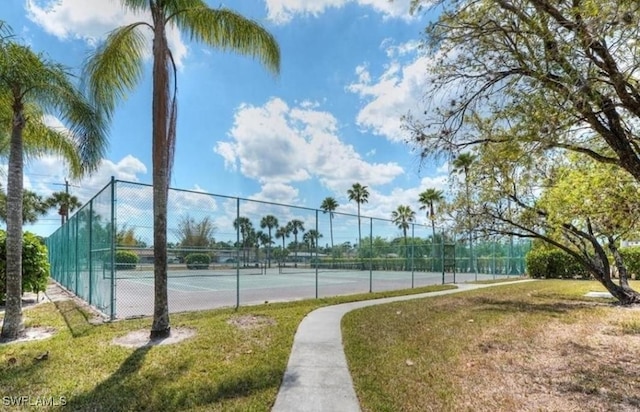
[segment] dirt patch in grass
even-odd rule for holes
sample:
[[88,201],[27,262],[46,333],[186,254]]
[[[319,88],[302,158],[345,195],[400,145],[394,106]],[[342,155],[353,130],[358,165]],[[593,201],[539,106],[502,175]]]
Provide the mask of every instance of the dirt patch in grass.
[[254,315],[248,315],[237,316],[228,320],[227,323],[240,329],[253,329],[260,328],[265,326],[276,325],[276,320],[266,316]]
[[[531,284],[513,286],[502,286],[476,292],[420,302],[409,302],[385,308],[368,308],[346,320],[352,332],[347,333],[347,355],[363,410],[539,411],[640,411],[640,357],[640,308],[626,308],[581,297],[586,284],[578,282],[536,282]],[[412,359],[411,369],[407,367],[406,359]]]
[[147,329],[133,331],[123,336],[112,339],[113,344],[124,347],[135,348],[139,348],[151,346],[177,344],[196,335],[196,331],[194,329],[186,328],[172,328],[171,334],[168,338],[160,339],[155,339],[153,340],[149,338],[150,334],[149,330]]
[[[580,317],[576,322],[568,323],[557,320],[549,322],[534,334],[527,333],[526,328],[510,325],[509,332],[510,337],[504,336],[506,331],[489,330],[481,336],[475,350],[461,357],[459,366],[464,372],[464,378],[457,381],[461,388],[459,402],[463,408],[478,411],[507,407],[512,410],[529,411],[549,410],[568,411],[595,410],[636,411],[640,409],[640,396],[636,389],[640,384],[640,361],[634,354],[640,353],[640,339],[624,334],[618,322],[640,315],[640,311],[617,307],[607,310],[599,316]],[[514,338],[524,335],[528,338],[524,340]]]

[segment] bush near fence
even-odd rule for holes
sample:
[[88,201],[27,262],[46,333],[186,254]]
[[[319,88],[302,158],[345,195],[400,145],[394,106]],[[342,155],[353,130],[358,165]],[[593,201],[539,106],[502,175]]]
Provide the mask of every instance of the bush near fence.
[[637,280],[640,280],[640,247],[629,247],[625,248],[620,248],[620,254],[622,255],[623,261],[627,269],[630,278]]
[[551,250],[537,249],[529,252],[525,257],[527,272],[531,278],[556,279],[590,279],[591,275],[574,257],[560,250]]
[[211,258],[208,254],[204,253],[194,253],[188,254],[185,258],[185,262],[188,269],[208,269],[211,259]]
[[[47,248],[45,247],[37,236],[29,232],[23,233],[22,258],[22,292],[30,291],[36,293],[45,291],[48,281],[50,273],[50,266],[48,260]],[[4,303],[6,295],[6,231],[0,229],[0,304]]]
[[[550,279],[554,278],[565,279],[591,279],[592,275],[586,270],[582,266],[574,257],[560,250],[549,250],[537,249],[529,252],[526,256],[527,273],[533,278],[541,278]],[[619,250],[630,279],[640,280],[640,247],[627,247]],[[610,258],[612,266],[614,259]]]
[[116,252],[115,257],[116,267],[120,270],[135,270],[139,259],[138,255],[134,252],[126,250],[120,250]]

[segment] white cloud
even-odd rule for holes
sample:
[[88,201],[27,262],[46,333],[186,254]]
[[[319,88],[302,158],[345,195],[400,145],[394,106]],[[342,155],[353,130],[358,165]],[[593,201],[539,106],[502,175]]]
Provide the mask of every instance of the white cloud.
[[288,23],[297,15],[316,17],[324,12],[329,8],[340,8],[349,3],[354,2],[361,6],[369,7],[381,14],[386,18],[398,18],[406,20],[410,20],[414,17],[409,14],[409,9],[411,0],[396,0],[392,1],[388,0],[266,0],[268,18],[278,24]]
[[[418,42],[412,41],[396,46],[384,40],[382,47],[386,49],[387,55],[391,57],[391,61],[377,79],[373,80],[369,68],[362,65],[357,66],[355,70],[357,81],[347,86],[347,90],[358,95],[364,103],[356,118],[357,124],[364,129],[385,137],[390,141],[399,142],[404,141],[407,137],[401,128],[401,117],[411,111],[415,111],[424,105],[423,100],[423,94],[429,83],[427,70],[433,60],[426,55],[416,54]],[[398,58],[412,53],[415,57],[407,63],[400,62]]]
[[[26,0],[27,17],[40,26],[47,32],[63,40],[68,39],[81,39],[91,45],[95,45],[105,38],[109,32],[120,26],[140,21],[151,21],[151,15],[137,15],[124,8],[119,1],[111,0]],[[188,52],[187,47],[183,42],[179,33],[176,29],[170,28],[167,34],[167,38],[177,65],[181,68]],[[151,34],[148,29],[149,39]]]
[[250,199],[265,201],[283,204],[294,204],[299,203],[299,190],[290,185],[278,182],[274,182],[272,183],[267,183],[263,184],[260,192],[251,196]]
[[[263,188],[263,193],[267,193],[264,188],[274,189],[276,184],[289,185],[294,182],[302,182],[316,177],[326,187],[337,193],[343,193],[355,181],[364,181],[373,186],[389,183],[405,171],[396,163],[369,163],[362,159],[353,146],[344,144],[338,136],[338,122],[332,114],[315,109],[307,109],[302,106],[290,107],[282,99],[273,98],[262,106],[243,105],[237,109],[233,128],[229,131],[230,141],[218,142],[214,150],[223,157],[228,168],[234,170],[239,169],[242,174],[259,182],[264,185],[269,184],[273,186]],[[289,196],[293,194],[289,189]]]

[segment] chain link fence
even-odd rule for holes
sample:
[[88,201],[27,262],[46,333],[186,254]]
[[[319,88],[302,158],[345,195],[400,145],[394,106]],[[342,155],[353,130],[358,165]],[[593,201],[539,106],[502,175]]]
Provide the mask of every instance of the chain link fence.
[[[388,220],[183,190],[170,189],[168,201],[167,259],[169,303],[170,311],[175,312],[347,294],[409,288],[441,283],[483,279],[524,274],[524,257],[530,247],[530,243],[509,239],[475,239],[470,249],[467,236],[453,236],[441,228],[415,223],[400,225]],[[154,272],[152,187],[144,184],[113,180],[47,239],[52,275],[56,281],[113,319],[152,314],[153,309],[153,280]]]

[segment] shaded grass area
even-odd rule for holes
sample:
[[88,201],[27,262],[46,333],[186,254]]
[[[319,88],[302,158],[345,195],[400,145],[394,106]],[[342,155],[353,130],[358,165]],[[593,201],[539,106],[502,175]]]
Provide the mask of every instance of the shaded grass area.
[[[67,410],[100,411],[216,411],[269,411],[273,404],[285,370],[296,329],[304,316],[318,307],[346,302],[455,288],[447,285],[400,291],[366,294],[247,307],[178,314],[171,317],[173,328],[190,328],[196,330],[196,336],[177,344],[130,349],[112,345],[112,339],[140,329],[150,330],[150,319],[137,319],[97,325],[90,324],[90,315],[72,300],[43,304],[25,310],[25,322],[28,327],[53,327],[57,332],[52,338],[31,342],[0,345],[0,397],[30,397],[30,401],[64,399]],[[248,315],[270,320],[250,327],[239,327],[231,321]],[[31,406],[11,406],[11,410],[33,410]],[[37,360],[44,353],[48,353],[46,359]]]
[[[346,315],[342,324],[345,351],[361,405],[364,411],[460,411],[617,410],[640,410],[640,395],[636,392],[640,381],[640,362],[634,354],[640,352],[640,341],[637,336],[640,310],[613,305],[613,299],[583,297],[586,292],[604,290],[597,282],[550,280],[508,285],[417,301],[400,302],[357,310]],[[640,288],[640,281],[631,285]]]
[[500,278],[485,280],[470,281],[465,283],[476,284],[490,284],[503,283],[516,281],[520,280],[524,280],[528,279],[527,277],[523,276],[522,277],[518,276],[514,276],[512,277],[504,278]]

